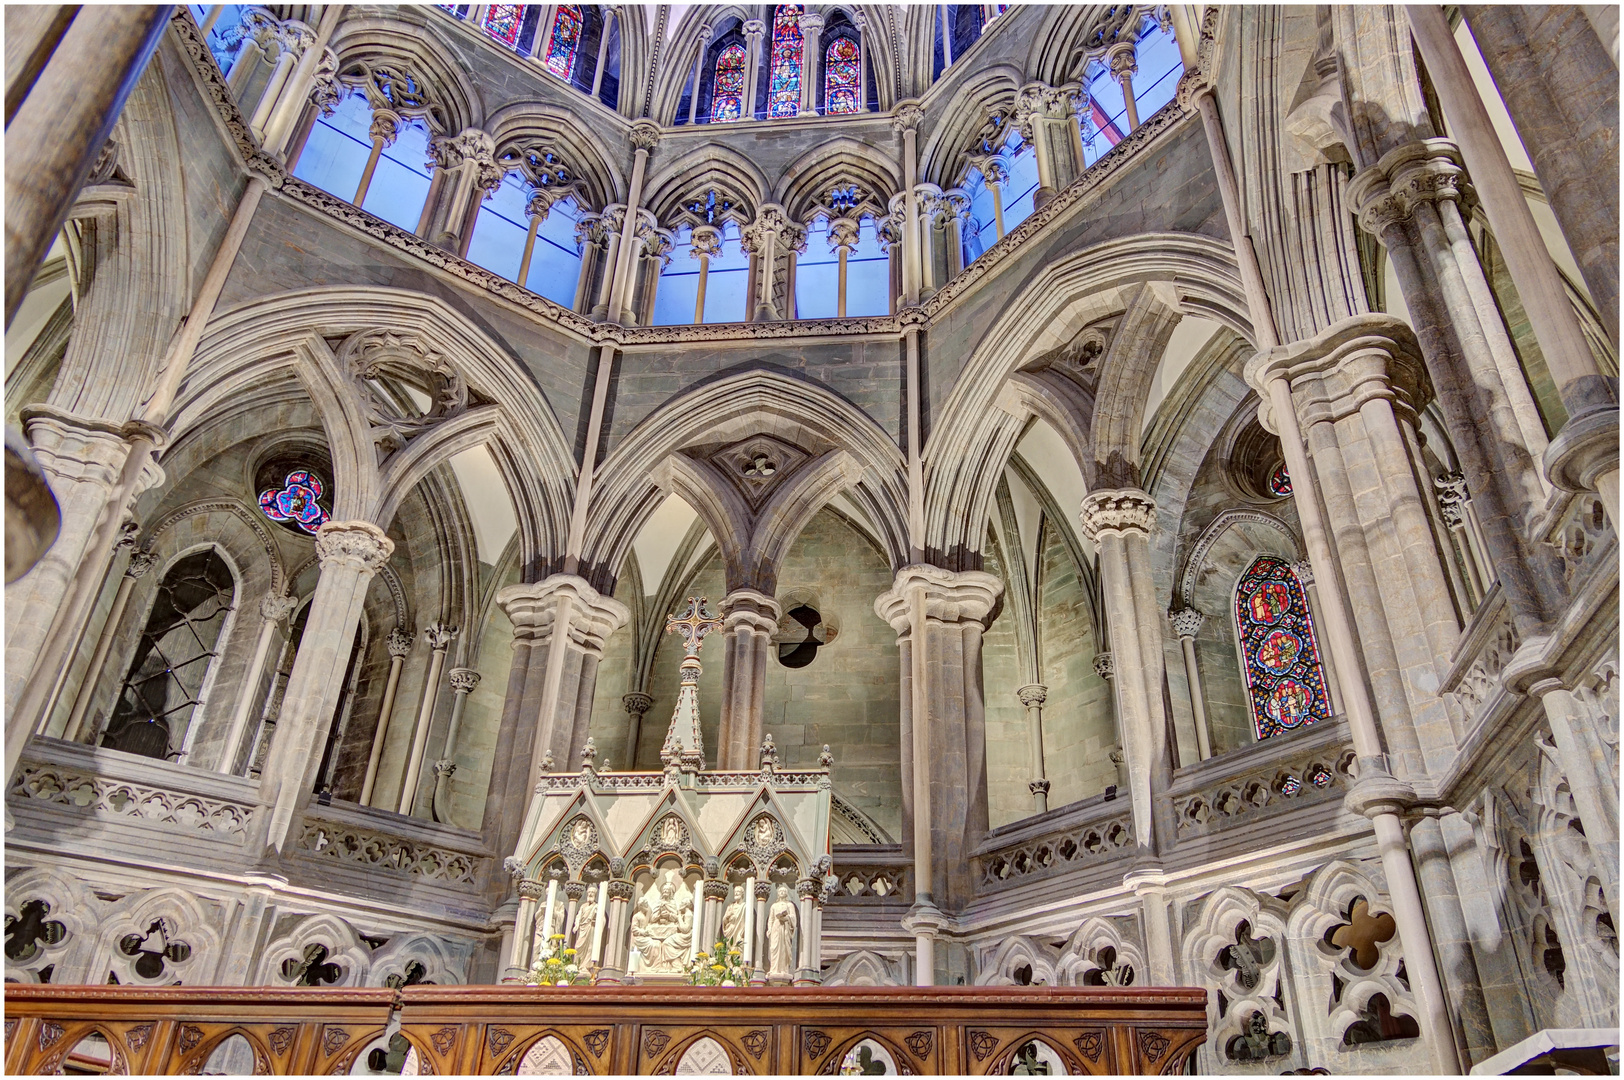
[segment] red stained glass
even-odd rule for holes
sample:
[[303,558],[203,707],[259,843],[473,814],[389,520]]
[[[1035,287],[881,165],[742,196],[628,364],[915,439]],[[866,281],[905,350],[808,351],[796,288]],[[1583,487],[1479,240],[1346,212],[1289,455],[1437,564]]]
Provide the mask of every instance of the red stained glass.
[[1271,493],[1276,496],[1283,497],[1291,495],[1292,491],[1291,481],[1285,464],[1281,463],[1273,471],[1268,480],[1268,486]]
[[527,5],[494,4],[489,7],[482,26],[490,36],[511,48],[516,47],[519,34],[522,27]]
[[544,63],[550,72],[567,81],[572,78],[580,49],[583,26],[582,9],[576,5],[560,5],[557,11]]
[[717,58],[714,77],[712,103],[710,118],[711,122],[724,122],[738,120],[743,114],[742,105],[745,80],[745,48],[735,43],[723,50]]
[[804,48],[803,38],[799,23],[803,10],[801,4],[778,5],[774,19],[770,71],[768,115],[773,118],[795,117],[800,112],[801,78]]
[[861,111],[861,75],[860,52],[857,43],[850,38],[842,37],[832,41],[825,53],[825,113],[830,114],[849,114]]
[[1288,563],[1275,557],[1260,556],[1239,580],[1235,601],[1235,617],[1255,729],[1260,740],[1333,716],[1327,686],[1303,586]]

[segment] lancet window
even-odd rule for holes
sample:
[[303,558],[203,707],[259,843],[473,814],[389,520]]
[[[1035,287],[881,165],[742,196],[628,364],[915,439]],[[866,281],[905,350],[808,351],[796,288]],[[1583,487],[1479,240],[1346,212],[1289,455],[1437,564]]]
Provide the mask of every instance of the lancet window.
[[856,113],[862,111],[862,69],[859,43],[848,36],[839,36],[830,42],[825,52],[824,65],[824,112],[830,115]]
[[1287,561],[1270,556],[1259,556],[1240,578],[1236,586],[1234,610],[1241,661],[1255,732],[1261,740],[1334,716],[1304,587]]
[[495,40],[510,48],[518,48],[521,30],[524,28],[525,14],[529,5],[519,4],[491,4],[487,8],[481,27]]
[[1003,131],[1006,125],[999,123],[984,141],[980,153],[974,157],[962,187],[970,201],[969,216],[963,227],[963,262],[967,266],[1034,212],[1034,196],[1040,183],[1034,147],[1024,142],[1018,130]]
[[103,746],[161,760],[176,756],[202,700],[236,596],[235,575],[218,550],[211,547],[176,560],[158,584],[153,605],[102,741]]
[[745,321],[750,257],[742,248],[740,214],[731,198],[712,189],[684,206],[675,230],[672,256],[658,279],[652,322],[657,325],[739,322]]
[[932,22],[934,35],[933,80],[937,78],[979,39],[985,26],[984,4],[940,4],[935,6]]
[[469,243],[467,259],[567,308],[576,306],[582,259],[578,232],[585,209],[578,198],[576,180],[555,153],[539,146],[508,150],[500,159],[507,171],[501,184],[481,205]]
[[558,7],[548,44],[544,64],[552,73],[567,81],[573,79],[583,35],[584,21],[581,7],[567,3]]
[[711,122],[727,122],[741,119],[744,115],[743,103],[746,71],[746,52],[743,45],[733,44],[724,49],[719,55],[716,62],[710,118]]
[[[1087,98],[1079,112],[1084,150],[1084,167],[1091,165],[1124,138],[1132,128],[1135,115],[1141,123],[1172,100],[1183,72],[1182,60],[1174,34],[1147,17],[1147,25],[1137,38],[1130,57],[1112,62],[1103,57],[1093,60],[1084,81]],[[1128,93],[1133,97],[1133,109],[1129,108]]]
[[804,43],[800,23],[803,7],[798,4],[784,4],[777,7],[773,21],[768,104],[768,116],[772,118],[794,117],[799,114]]

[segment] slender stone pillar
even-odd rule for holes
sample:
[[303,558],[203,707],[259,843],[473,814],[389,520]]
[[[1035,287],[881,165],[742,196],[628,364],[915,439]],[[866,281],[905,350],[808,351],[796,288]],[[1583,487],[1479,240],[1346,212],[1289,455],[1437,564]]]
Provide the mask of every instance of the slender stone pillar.
[[[709,44],[713,36],[713,28],[705,24],[699,28],[692,78],[692,88],[687,123],[691,126],[696,123],[698,103],[703,75],[703,64]],[[597,79],[601,80],[602,61],[600,59],[600,71]],[[603,41],[607,44],[607,33]],[[594,98],[598,92],[594,90]]]
[[1033,778],[1028,785],[1034,800],[1034,813],[1041,814],[1046,812],[1050,783],[1045,774],[1042,711],[1046,698],[1047,687],[1038,683],[1017,688],[1016,694],[1027,713],[1031,771]]
[[1136,578],[1131,567],[1140,559],[1148,560],[1148,538],[1156,523],[1155,504],[1148,494],[1132,488],[1094,492],[1084,499],[1081,517],[1084,532],[1097,546],[1114,667],[1117,713],[1128,774],[1135,840],[1140,858],[1153,856],[1157,847],[1152,816],[1151,777],[1166,754],[1166,723],[1162,706],[1160,630],[1158,623],[1142,626],[1140,592],[1154,605],[1153,584],[1149,574]]
[[1187,608],[1169,613],[1172,626],[1180,641],[1197,739],[1199,756],[1202,761],[1212,756],[1211,741],[1194,641],[1206,618],[1204,614],[1192,608]]
[[622,696],[622,704],[628,715],[625,755],[626,766],[628,770],[636,771],[643,719],[653,702],[651,695],[640,692],[632,692]]
[[285,696],[274,739],[260,779],[260,802],[271,810],[261,818],[266,822],[265,845],[280,852],[287,840],[294,813],[308,802],[321,755],[317,751],[334,714],[370,580],[392,553],[394,545],[378,526],[362,521],[328,522],[318,532],[316,546],[320,575]]
[[773,889],[772,883],[767,880],[756,880],[753,889],[753,922],[751,928],[751,938],[752,950],[748,967],[749,985],[762,986],[766,985],[769,966],[767,945],[768,925],[768,912]]
[[1135,42],[1123,41],[1107,50],[1104,59],[1113,80],[1120,85],[1124,100],[1129,131],[1139,127],[1140,120],[1133,85],[1133,77],[1137,72]]
[[1173,986],[1179,983],[1166,877],[1158,872],[1129,872],[1123,883],[1132,888],[1140,902],[1142,923],[1145,932],[1146,958],[1149,966],[1147,984],[1151,986]]
[[1470,509],[1470,499],[1464,475],[1458,472],[1444,474],[1434,479],[1440,514],[1461,556],[1472,605],[1474,609],[1486,595],[1493,580],[1493,574],[1484,551],[1478,526]]
[[481,201],[496,190],[506,173],[495,159],[495,144],[491,135],[476,128],[469,128],[456,135],[437,138],[430,143],[430,153],[435,170],[444,174],[436,195],[426,205],[418,233],[432,243],[465,258]]
[[723,658],[723,687],[720,711],[718,768],[724,771],[747,771],[755,768],[757,749],[763,741],[763,716],[765,681],[772,636],[777,630],[782,611],[780,605],[769,596],[751,589],[739,589],[728,594],[721,603]]
[[903,306],[918,305],[920,295],[921,271],[919,209],[916,191],[918,171],[917,142],[917,129],[923,118],[923,111],[915,100],[898,102],[892,121],[892,128],[903,135],[902,170],[904,181],[902,248]]
[[710,879],[703,882],[704,912],[704,936],[701,942],[701,951],[709,951],[721,935],[721,918],[724,907],[731,890],[728,880],[723,879]]
[[626,977],[628,911],[635,892],[635,885],[630,881],[612,880],[607,883],[606,893],[609,905],[608,928],[604,948],[604,957],[597,982],[611,985],[622,983]]
[[815,878],[805,878],[797,882],[797,892],[799,901],[800,931],[798,970],[794,975],[794,985],[816,985],[819,968],[815,928],[815,904],[822,887],[822,882]]
[[480,673],[472,669],[459,667],[451,670],[448,679],[454,693],[452,711],[440,758],[434,763],[435,784],[433,793],[432,806],[435,820],[442,823],[455,824],[450,817],[449,792],[450,782],[457,768],[455,757],[463,713],[468,695],[476,688],[481,679]]
[[[305,55],[319,56],[315,32],[304,23],[294,20],[287,20],[274,29],[272,35],[278,46],[278,55],[258,100],[249,118],[249,127],[264,145],[266,141],[267,127],[277,106],[285,94],[294,90],[290,84],[295,66]],[[309,67],[314,67],[314,59]]]
[[300,598],[292,595],[273,594],[262,597],[259,607],[262,620],[254,654],[239,688],[238,699],[226,737],[223,742],[215,768],[218,773],[232,773],[252,711],[259,698],[259,687],[280,623],[287,619],[297,607]]
[[607,308],[610,321],[626,323],[628,314],[624,308],[633,291],[631,277],[636,261],[636,232],[639,219],[648,159],[660,136],[659,127],[646,119],[634,123],[631,133],[634,158],[625,215],[622,223]]
[[1602,741],[1596,720],[1587,714],[1559,679],[1547,678],[1534,682],[1528,691],[1540,698],[1579,818],[1584,826],[1584,835],[1594,854],[1592,869],[1597,876],[1612,920],[1618,924],[1619,784],[1608,747]]
[[743,29],[746,39],[746,74],[745,98],[740,118],[747,121],[755,118],[759,74],[762,64],[761,46],[766,30],[766,23],[759,19],[750,19],[743,23]]
[[[1012,119],[1019,129],[1023,140],[1033,146],[1040,185],[1034,195],[1034,207],[1041,209],[1082,170],[1082,162],[1066,160],[1072,155],[1061,149],[1061,159],[1056,158],[1056,142],[1071,148],[1073,140],[1062,128],[1076,125],[1074,109],[1075,87],[1053,87],[1036,81],[1022,87],[1016,97]],[[1058,134],[1065,134],[1063,139],[1053,138]]]
[[1006,232],[1003,201],[1003,188],[1008,179],[1008,170],[1000,158],[990,155],[977,160],[975,165],[992,197],[996,234],[996,240],[1002,240]]
[[[376,107],[373,112],[369,127],[370,150],[368,159],[364,167],[352,202],[360,207],[364,202],[383,150],[392,145],[398,136],[401,118],[391,110]],[[438,185],[431,182],[431,197],[438,194]],[[429,204],[425,205],[425,216],[429,211]],[[443,180],[442,176],[436,176],[436,180]]]
[[978,571],[951,572],[926,564],[911,564],[899,570],[892,589],[875,600],[875,612],[896,630],[908,670],[905,721],[911,747],[903,751],[911,781],[912,843],[915,872],[915,903],[910,915],[921,929],[915,938],[921,951],[920,978],[934,978],[930,956],[939,896],[955,907],[968,903],[974,890],[969,873],[969,852],[987,831],[985,719],[980,653],[985,623],[1003,589],[997,577]]
[[418,715],[412,733],[408,758],[402,777],[397,812],[406,815],[412,813],[440,686],[440,679],[444,664],[446,651],[460,628],[441,623],[431,623],[422,633],[431,650],[429,668],[424,682]]
[[358,801],[360,805],[371,806],[378,766],[389,728],[404,659],[411,649],[413,636],[397,626],[386,638],[386,647],[390,657],[390,667],[376,725],[361,794]]
[[756,219],[741,232],[742,249],[752,256],[754,306],[749,315],[750,321],[774,321],[780,319],[784,310],[779,305],[779,292],[775,270],[780,254],[799,246],[804,248],[804,234],[797,246],[795,233],[799,230],[788,220],[783,207],[774,204],[765,204],[758,208]]
[[520,880],[517,887],[520,899],[512,935],[511,949],[503,981],[509,983],[524,982],[533,962],[531,952],[539,902],[544,898],[546,891],[542,881],[531,879]]
[[[123,616],[128,604],[129,597],[137,580],[148,572],[156,562],[156,557],[146,551],[136,551],[131,557],[121,578],[91,659],[85,673],[62,735],[66,741],[80,741],[83,721],[103,675],[106,662],[112,646],[121,633]],[[262,629],[262,643],[256,655],[256,668],[262,670],[264,646]]]
[[529,807],[542,760],[550,754],[556,761],[575,761],[587,738],[597,667],[607,637],[630,619],[630,610],[613,598],[600,595],[581,577],[557,573],[538,583],[513,585],[500,590],[494,600],[510,618],[514,632],[514,656],[482,828],[495,850],[513,850]]
[[324,7],[312,40],[301,52],[297,67],[284,85],[266,126],[262,146],[271,155],[283,155],[288,147],[290,138],[314,88],[317,67],[343,13],[344,5],[334,4]]
[[817,84],[817,74],[822,56],[820,44],[821,32],[824,26],[824,18],[821,14],[807,13],[800,16],[799,23],[803,38],[803,57],[801,81],[801,98],[799,110],[799,116],[816,116],[820,113],[819,88]]

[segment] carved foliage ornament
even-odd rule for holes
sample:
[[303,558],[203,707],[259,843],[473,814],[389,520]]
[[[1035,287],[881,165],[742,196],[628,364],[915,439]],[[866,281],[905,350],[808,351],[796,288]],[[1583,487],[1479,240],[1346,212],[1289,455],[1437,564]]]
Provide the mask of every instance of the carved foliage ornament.
[[[352,379],[375,441],[387,452],[393,452],[415,436],[465,411],[468,405],[468,388],[462,373],[445,356],[415,334],[399,334],[384,330],[364,330],[349,337],[339,349],[338,359]],[[421,409],[408,390],[416,390],[430,400],[428,406]]]

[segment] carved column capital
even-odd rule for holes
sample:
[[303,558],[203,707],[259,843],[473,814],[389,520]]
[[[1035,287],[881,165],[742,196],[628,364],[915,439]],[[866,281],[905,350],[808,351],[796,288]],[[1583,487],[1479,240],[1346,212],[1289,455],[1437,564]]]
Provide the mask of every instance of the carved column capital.
[[1112,76],[1116,81],[1121,82],[1137,72],[1136,51],[1136,43],[1132,41],[1120,41],[1105,51],[1104,60]]
[[1022,705],[1028,708],[1043,705],[1046,701],[1047,687],[1040,684],[1030,684],[1017,689],[1016,694]]
[[1114,677],[1115,671],[1113,654],[1109,652],[1100,652],[1093,657],[1092,665],[1097,676],[1108,681]]
[[150,552],[138,551],[132,554],[125,570],[125,575],[133,579],[138,579],[150,571],[157,561],[157,556]]
[[516,642],[543,643],[551,639],[558,616],[567,606],[569,623],[564,629],[571,643],[587,652],[601,654],[605,639],[630,620],[630,610],[617,600],[600,594],[584,579],[575,575],[555,574],[538,583],[509,585],[497,593],[495,600],[512,622]]
[[643,119],[635,122],[631,127],[630,138],[634,149],[646,151],[652,151],[660,140],[661,134],[659,126],[650,120]]
[[1347,199],[1356,208],[1361,227],[1380,237],[1389,227],[1407,220],[1421,203],[1442,200],[1460,200],[1465,196],[1464,175],[1459,149],[1448,139],[1436,138],[1410,142],[1389,150],[1378,162],[1356,174],[1348,186]]
[[756,901],[765,901],[770,900],[773,886],[771,882],[766,880],[757,880],[754,887],[755,897]]
[[725,596],[718,608],[723,621],[722,633],[729,634],[745,629],[769,636],[776,632],[783,614],[782,607],[771,597],[752,589],[738,589]]
[[714,36],[714,28],[708,24],[699,27],[698,32],[698,39],[701,49],[707,46]]
[[633,692],[623,695],[621,700],[626,713],[642,717],[654,703],[650,695],[640,692]]
[[1038,778],[1029,782],[1028,786],[1030,794],[1047,796],[1051,788],[1051,784],[1049,780],[1045,778]]
[[280,622],[288,618],[297,607],[300,599],[292,595],[270,594],[261,598],[260,605],[260,612],[263,619],[268,622]]
[[451,778],[457,770],[457,764],[452,759],[443,759],[435,762],[433,766],[433,771],[436,777],[443,777],[447,779]]
[[724,880],[707,880],[703,882],[702,891],[705,900],[726,900],[731,890],[730,882]]
[[765,33],[766,25],[764,21],[759,19],[752,19],[744,22],[742,28],[745,35],[752,43],[758,43]]
[[477,670],[459,667],[451,669],[448,675],[448,681],[455,692],[465,694],[472,692],[477,686],[481,680],[482,676]]
[[929,564],[911,564],[898,571],[892,589],[877,598],[874,605],[876,614],[891,625],[899,635],[910,631],[915,594],[920,590],[924,592],[926,620],[944,623],[960,623],[986,620],[1003,592],[1003,584],[996,576],[979,571],[952,572]]
[[423,631],[424,638],[432,650],[442,651],[448,648],[455,635],[459,632],[459,628],[453,625],[435,622],[428,625]]
[[1185,608],[1180,610],[1169,613],[1169,619],[1177,636],[1182,639],[1187,638],[1194,638],[1199,632],[1206,619],[1203,613],[1193,608]]
[[1351,416],[1373,399],[1388,399],[1399,416],[1413,424],[1417,413],[1432,399],[1431,388],[1417,337],[1406,322],[1390,315],[1375,313],[1347,317],[1314,337],[1260,352],[1247,362],[1244,375],[1263,400],[1259,413],[1260,424],[1274,432],[1277,424],[1267,386],[1275,379],[1286,379],[1302,428]]
[[546,883],[536,879],[523,879],[518,884],[518,892],[521,899],[535,901],[545,900],[546,891]]
[[690,257],[697,259],[701,257],[715,257],[720,253],[723,242],[722,230],[713,224],[700,224],[692,227]]
[[916,130],[923,119],[923,111],[918,102],[910,99],[897,104],[892,120],[892,128],[899,133]]
[[1097,543],[1102,534],[1111,533],[1120,535],[1135,532],[1150,534],[1156,529],[1156,507],[1152,497],[1140,489],[1109,489],[1090,493],[1083,499],[1081,517],[1084,534],[1092,541]]
[[815,36],[820,34],[825,24],[825,19],[823,15],[814,13],[800,15],[799,26],[803,34],[807,36]]
[[569,882],[563,885],[563,891],[567,899],[579,902],[585,897],[587,887],[584,883],[578,882]]
[[799,880],[796,884],[797,894],[801,900],[815,900],[822,889],[822,881],[813,877]]
[[1176,92],[1176,98],[1181,109],[1188,112],[1198,109],[1200,98],[1215,93],[1209,81],[1200,69],[1189,69],[1179,80]]
[[1307,559],[1291,564],[1291,568],[1304,586],[1314,585],[1315,581],[1312,565]]
[[397,626],[389,634],[386,639],[386,648],[392,658],[404,658],[410,651],[414,640],[412,634]]
[[1447,525],[1452,528],[1464,526],[1465,520],[1465,504],[1470,498],[1463,473],[1456,471],[1443,474],[1434,479],[1440,511]]
[[387,562],[394,549],[394,544],[378,526],[362,521],[329,521],[318,530],[315,546],[317,557],[324,571],[330,567],[341,566],[368,575],[373,574]]

